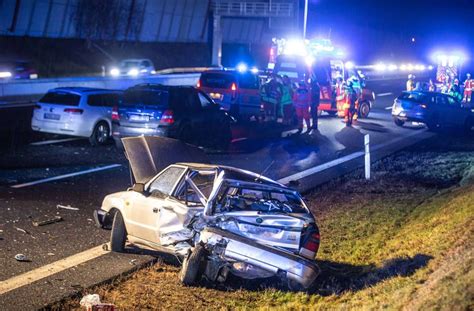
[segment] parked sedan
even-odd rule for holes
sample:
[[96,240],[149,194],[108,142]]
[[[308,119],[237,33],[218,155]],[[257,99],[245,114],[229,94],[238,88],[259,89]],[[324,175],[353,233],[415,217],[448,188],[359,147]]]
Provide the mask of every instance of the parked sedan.
[[143,135],[148,136],[160,136],[176,138],[189,143],[226,148],[231,139],[231,126],[232,118],[204,93],[192,87],[180,86],[167,86],[156,84],[142,84],[126,89],[122,101],[114,109],[112,117],[113,127],[113,137],[118,147],[122,147],[121,138],[126,137]]
[[110,136],[112,108],[117,105],[122,92],[118,91],[91,88],[77,87],[68,87],[64,88],[56,88],[49,91],[39,100],[35,106],[32,118],[31,126],[34,131],[83,137],[88,137],[91,144],[96,145],[105,144]]
[[392,108],[392,114],[395,124],[399,126],[403,126],[405,122],[410,121],[425,123],[430,130],[452,127],[457,128],[463,128],[469,132],[474,126],[474,107],[467,106],[460,102],[450,95],[435,92],[415,91],[404,92],[396,99]]
[[123,252],[127,240],[134,245],[146,247],[173,254],[184,259],[179,279],[187,286],[196,283],[203,276],[212,281],[224,282],[229,272],[243,278],[263,278],[277,276],[287,283],[291,289],[307,289],[320,272],[315,260],[319,245],[319,231],[314,219],[299,193],[275,181],[251,172],[226,166],[196,163],[178,162],[187,160],[208,161],[201,150],[173,139],[156,137],[124,138],[124,146],[135,181],[134,186],[129,190],[108,195],[104,198],[101,208],[95,212],[94,217],[99,226],[111,230],[111,251]]
[[4,61],[0,62],[0,80],[7,79],[38,79],[38,74],[30,62],[19,60],[14,61]]

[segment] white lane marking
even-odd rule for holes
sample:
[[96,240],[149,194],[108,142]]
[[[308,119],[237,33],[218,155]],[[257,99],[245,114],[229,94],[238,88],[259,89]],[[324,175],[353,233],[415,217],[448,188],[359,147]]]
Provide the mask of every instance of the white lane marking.
[[64,142],[73,141],[83,139],[85,138],[65,138],[67,139],[63,139],[51,140],[41,141],[30,143],[30,145],[36,146],[43,145],[59,143]]
[[233,143],[246,140],[249,138],[246,137],[241,137],[243,138],[238,138],[231,140],[231,143]]
[[376,95],[379,97],[381,97],[393,95],[393,93],[391,92],[387,92],[389,93],[380,93]]
[[[345,156],[322,164],[294,174],[280,179],[278,181],[279,183],[286,184],[294,180],[297,180],[308,176],[328,169],[336,166],[348,161],[361,157],[365,154],[364,151],[359,151]],[[382,148],[387,146],[398,142],[402,140],[416,135],[420,135],[421,133],[425,133],[426,131],[420,132],[414,132],[409,134],[389,141],[381,144],[376,145],[371,147],[371,151],[376,151]]]
[[392,110],[393,106],[387,106],[389,107],[385,107],[385,110]]
[[[103,251],[102,246],[98,246],[52,263],[36,269],[0,282],[0,295],[32,283],[39,280],[78,265],[85,262],[101,256],[107,253],[107,251]],[[339,164],[353,159],[364,154],[364,152],[360,151],[335,160],[331,161],[310,169],[278,180],[278,182],[283,183],[293,180],[295,175],[301,174],[301,177],[305,177],[314,172],[318,172],[334,166],[334,162],[338,160]],[[372,148],[373,151],[381,148],[387,145],[400,141],[401,139],[424,133],[425,131],[421,132],[415,132],[410,134],[376,146]]]
[[0,282],[0,295],[1,295],[18,288],[27,285],[44,278],[60,272],[78,265],[85,262],[106,254],[108,252],[103,250],[102,245],[100,245],[82,252],[46,265]]
[[72,177],[91,173],[110,169],[122,166],[119,164],[111,164],[113,165],[104,166],[86,170],[73,173],[66,174],[52,177],[34,181],[21,184],[19,184],[11,186],[11,188],[21,188],[35,185],[48,182],[53,181],[59,180]]

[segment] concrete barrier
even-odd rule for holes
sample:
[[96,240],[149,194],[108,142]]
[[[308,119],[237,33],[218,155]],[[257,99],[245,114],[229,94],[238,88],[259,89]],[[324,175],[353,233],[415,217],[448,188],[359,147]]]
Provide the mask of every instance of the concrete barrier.
[[48,79],[26,80],[17,80],[0,83],[0,98],[11,98],[29,95],[43,94],[51,89],[61,87],[86,87],[112,89],[125,89],[134,85],[144,83],[156,83],[168,85],[196,85],[200,75],[199,73],[192,73],[188,74],[175,74],[159,75],[147,77],[127,78],[122,77],[118,78],[104,77],[88,77],[66,78]]

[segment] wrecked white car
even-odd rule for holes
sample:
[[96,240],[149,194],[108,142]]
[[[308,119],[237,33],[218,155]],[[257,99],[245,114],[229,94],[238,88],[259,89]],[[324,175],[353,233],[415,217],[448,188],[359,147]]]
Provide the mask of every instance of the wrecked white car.
[[101,208],[94,213],[96,221],[102,228],[111,229],[111,250],[120,252],[124,250],[126,240],[132,244],[170,253],[183,258],[180,280],[187,285],[195,284],[203,276],[212,281],[224,282],[229,273],[249,279],[277,276],[287,284],[290,289],[306,289],[312,284],[320,271],[315,262],[320,240],[319,231],[313,216],[306,206],[298,192],[265,177],[248,171],[225,166],[186,162],[180,163],[174,162],[191,160],[201,162],[206,161],[205,156],[199,149],[171,139],[154,137],[136,137],[122,139],[135,181],[134,186],[126,191],[110,194],[104,198]]

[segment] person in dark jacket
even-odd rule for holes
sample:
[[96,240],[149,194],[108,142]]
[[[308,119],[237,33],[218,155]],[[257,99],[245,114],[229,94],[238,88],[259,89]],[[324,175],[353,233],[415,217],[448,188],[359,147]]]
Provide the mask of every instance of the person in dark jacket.
[[320,86],[318,82],[314,76],[311,82],[311,105],[310,110],[311,108],[312,125],[312,129],[318,129],[318,110],[320,102]]

